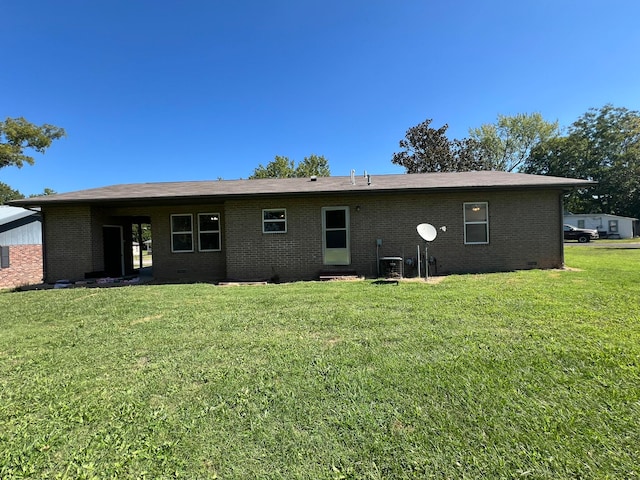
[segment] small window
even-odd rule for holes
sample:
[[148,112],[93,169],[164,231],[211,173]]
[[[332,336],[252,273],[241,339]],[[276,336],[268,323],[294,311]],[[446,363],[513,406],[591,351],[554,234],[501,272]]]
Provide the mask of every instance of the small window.
[[577,227],[580,228],[585,228],[585,220],[583,219],[577,221]]
[[468,203],[464,203],[464,244],[489,244],[489,238],[488,203],[486,202],[470,202]]
[[619,233],[618,228],[618,220],[609,220],[608,223],[609,229],[609,233],[613,233],[615,234]]
[[192,214],[173,214],[171,217],[171,244],[172,252],[193,252],[193,233]]
[[217,213],[199,213],[198,215],[199,251],[203,252],[212,251],[221,251],[220,228],[220,215]]
[[10,267],[9,246],[0,246],[0,268],[8,268]]
[[286,233],[287,231],[286,209],[262,209],[263,227],[263,233]]

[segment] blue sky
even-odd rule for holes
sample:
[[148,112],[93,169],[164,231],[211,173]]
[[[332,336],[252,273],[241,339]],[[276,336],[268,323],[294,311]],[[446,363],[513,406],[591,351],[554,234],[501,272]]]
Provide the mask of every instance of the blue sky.
[[0,180],[25,194],[40,193],[46,187],[62,192],[122,183],[247,178],[258,164],[266,165],[278,154],[298,161],[313,153],[327,157],[333,175],[349,175],[351,168],[373,174],[402,173],[390,160],[407,129],[431,117],[436,128],[447,122],[449,138],[465,138],[469,128],[496,121],[497,115],[540,112],[545,119],[567,126],[592,107],[608,104],[640,110],[640,3],[636,0],[334,0],[316,1],[294,0],[113,0],[101,2],[82,0],[0,0],[2,60],[0,79],[0,118],[23,116],[34,123],[49,123],[66,128],[67,138],[55,142],[45,155],[35,154],[35,166],[0,169]]

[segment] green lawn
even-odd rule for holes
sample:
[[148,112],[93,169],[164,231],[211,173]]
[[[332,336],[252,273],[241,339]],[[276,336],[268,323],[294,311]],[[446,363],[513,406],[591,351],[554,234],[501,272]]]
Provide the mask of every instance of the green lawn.
[[0,293],[0,478],[218,478],[222,479],[557,478],[640,478],[640,250],[566,247],[567,264],[579,271],[533,271],[483,275],[451,276],[438,284],[377,285],[370,282],[306,283],[244,287],[218,287],[204,284],[58,290]]

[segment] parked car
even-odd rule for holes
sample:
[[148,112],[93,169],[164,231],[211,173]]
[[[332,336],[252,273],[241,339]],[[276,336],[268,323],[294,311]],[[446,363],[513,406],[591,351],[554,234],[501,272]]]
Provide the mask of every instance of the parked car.
[[596,240],[600,237],[597,230],[579,228],[568,224],[564,224],[564,240],[576,240],[581,243],[585,243],[592,240]]

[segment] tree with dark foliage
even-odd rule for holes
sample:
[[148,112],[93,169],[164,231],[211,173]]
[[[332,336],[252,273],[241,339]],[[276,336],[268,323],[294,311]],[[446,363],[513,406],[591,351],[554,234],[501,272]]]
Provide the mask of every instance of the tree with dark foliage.
[[422,123],[407,130],[405,138],[398,143],[403,150],[393,155],[392,163],[403,166],[407,173],[450,172],[488,170],[492,167],[485,159],[482,145],[474,139],[450,140],[446,137],[447,123],[438,129],[431,128],[432,119],[427,119]]

